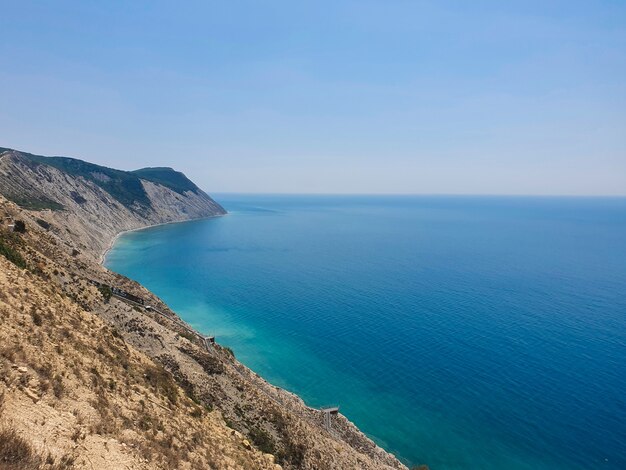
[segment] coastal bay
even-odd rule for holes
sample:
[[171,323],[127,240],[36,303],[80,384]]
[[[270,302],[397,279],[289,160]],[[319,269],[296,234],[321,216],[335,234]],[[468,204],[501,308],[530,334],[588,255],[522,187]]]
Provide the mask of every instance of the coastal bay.
[[380,444],[409,463],[427,462],[431,468],[571,468],[585,463],[610,469],[623,466],[624,409],[620,391],[624,386],[624,299],[617,294],[626,288],[624,236],[626,232],[626,204],[619,198],[514,198],[274,196],[222,195],[218,200],[230,211],[229,217],[164,226],[123,235],[106,258],[106,266],[141,282],[161,297],[189,323],[233,349],[240,360],[274,384],[299,394],[311,406],[339,403],[344,414]]

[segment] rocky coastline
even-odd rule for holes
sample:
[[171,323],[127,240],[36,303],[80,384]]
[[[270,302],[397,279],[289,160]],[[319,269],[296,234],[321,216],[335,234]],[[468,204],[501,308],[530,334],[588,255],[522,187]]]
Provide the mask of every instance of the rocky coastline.
[[[223,457],[228,456],[231,443],[235,443],[234,453],[242,452],[247,463],[239,464],[232,458],[217,466],[194,466],[194,459],[204,462],[199,447],[181,454],[180,468],[372,469],[406,469],[405,465],[379,447],[341,414],[333,416],[332,430],[325,429],[323,413],[305,405],[299,397],[272,385],[237,361],[232,351],[216,343],[208,345],[200,334],[192,334],[176,314],[155,295],[136,282],[108,270],[101,265],[107,251],[121,233],[154,225],[224,215],[225,211],[204,192],[192,190],[180,193],[157,183],[141,180],[150,207],[127,207],[100,186],[82,176],[74,176],[52,166],[34,165],[20,152],[5,151],[0,163],[0,210],[3,220],[24,220],[27,232],[16,236],[3,234],[25,262],[21,272],[0,256],[8,287],[19,290],[27,277],[58,294],[83,315],[92,317],[115,333],[124,346],[164,370],[176,385],[179,395],[202,409],[225,437]],[[138,433],[120,412],[119,416],[112,412],[114,427],[109,433],[99,434],[120,443],[127,442],[123,434]],[[138,460],[137,453],[128,447],[123,450],[137,466],[130,468],[168,468],[156,449],[146,462]],[[36,201],[52,201],[63,206],[62,210],[24,208],[6,198]],[[108,293],[95,285],[113,286],[144,300],[145,304],[137,304]],[[0,394],[20,396],[11,384],[5,384]],[[74,450],[77,460],[87,461],[91,453]],[[16,298],[0,299],[0,309],[6,309]],[[37,403],[55,398],[44,393],[32,392],[38,396]],[[184,421],[184,410],[175,409],[172,413]],[[10,360],[0,350],[0,357],[11,368]],[[175,406],[170,402],[166,407],[171,411]],[[49,439],[45,445],[54,446]],[[150,432],[164,432],[150,428]]]

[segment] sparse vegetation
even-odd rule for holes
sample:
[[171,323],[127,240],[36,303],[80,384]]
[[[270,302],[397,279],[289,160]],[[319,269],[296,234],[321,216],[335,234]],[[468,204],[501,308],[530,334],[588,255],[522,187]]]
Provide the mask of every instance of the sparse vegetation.
[[22,220],[16,220],[14,223],[14,232],[19,233],[25,233],[26,231],[26,226],[24,221]]
[[31,315],[34,325],[39,326],[41,326],[43,322],[42,316],[37,312],[35,311],[31,311]]
[[6,197],[21,207],[25,209],[35,211],[50,210],[57,211],[64,210],[64,206],[57,202],[43,196],[35,197],[22,196],[18,197],[13,195],[8,194]]
[[185,330],[180,333],[180,336],[185,338],[191,342],[192,342],[196,339],[196,335],[186,330]]
[[167,167],[152,167],[133,171],[132,173],[143,179],[156,183],[169,188],[178,193],[183,194],[187,191],[198,192],[199,188],[182,173]]
[[0,429],[0,470],[68,470],[74,467],[75,457],[68,454],[63,456],[57,460],[50,454],[46,455],[35,449],[31,443],[14,429],[5,427]]
[[190,347],[184,346],[178,348],[181,352],[188,355],[194,359],[203,369],[206,373],[210,375],[224,373],[224,367],[222,363],[217,358],[206,353],[206,351],[196,349]]
[[[100,166],[77,159],[62,157],[47,157],[23,153],[21,154],[28,158],[33,166],[40,165],[48,165],[74,176],[79,176],[99,186],[126,207],[134,209],[136,204],[142,208],[151,207],[149,199],[138,176],[132,173]],[[82,197],[77,193],[74,201],[81,203]]]
[[293,439],[287,439],[282,450],[277,452],[277,456],[278,460],[284,464],[289,464],[296,468],[300,468],[305,457],[306,447],[302,444],[293,442]]
[[65,389],[62,378],[59,374],[58,374],[53,377],[52,382],[52,386],[54,395],[56,398],[60,398],[64,395]]
[[22,220],[16,220],[14,223],[14,232],[19,233],[25,233],[26,231],[26,226],[24,221]]
[[276,449],[274,441],[267,431],[260,428],[252,428],[249,433],[250,438],[258,449],[265,453],[275,454]]
[[48,230],[51,228],[51,224],[46,221],[42,219],[38,218],[39,219],[36,219],[37,224],[46,230]]
[[0,233],[0,254],[7,258],[10,262],[23,269],[27,267],[26,262],[20,253],[15,249],[14,245],[17,243],[13,242],[12,244],[8,237],[3,237],[2,233]]
[[171,404],[176,404],[178,399],[178,393],[177,388],[170,374],[160,366],[157,365],[146,367],[144,374],[146,381],[160,394],[166,397]]
[[102,285],[98,287],[98,288],[105,302],[109,302],[113,294],[113,293],[110,287],[106,285]]
[[77,203],[79,204],[83,204],[88,201],[77,192],[75,191],[71,191],[70,194],[71,198]]
[[4,470],[39,470],[44,461],[40,454],[34,450],[30,443],[28,442],[13,429],[4,428],[0,430],[0,467]]

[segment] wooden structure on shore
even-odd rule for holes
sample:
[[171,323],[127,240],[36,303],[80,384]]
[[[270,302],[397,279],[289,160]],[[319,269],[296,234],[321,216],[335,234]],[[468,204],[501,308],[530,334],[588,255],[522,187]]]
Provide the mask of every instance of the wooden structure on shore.
[[332,427],[332,423],[331,418],[333,415],[337,415],[339,411],[339,406],[333,406],[335,405],[331,406],[327,406],[323,407],[320,409],[324,414],[324,425],[327,430],[327,431],[331,432]]

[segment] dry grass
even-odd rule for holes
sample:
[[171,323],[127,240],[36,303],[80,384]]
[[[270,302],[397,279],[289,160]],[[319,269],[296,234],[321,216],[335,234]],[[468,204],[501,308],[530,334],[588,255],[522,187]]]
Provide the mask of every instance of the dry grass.
[[39,470],[45,462],[42,456],[22,437],[13,429],[4,428],[0,430],[0,470]]
[[56,459],[50,454],[46,455],[34,448],[32,444],[24,437],[23,437],[14,429],[4,427],[0,429],[0,470],[68,470],[74,468],[75,457],[68,454]]

